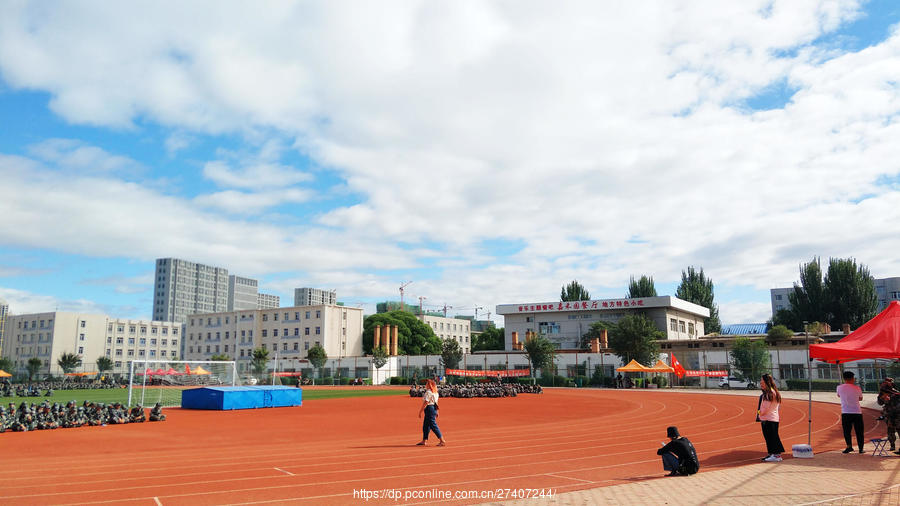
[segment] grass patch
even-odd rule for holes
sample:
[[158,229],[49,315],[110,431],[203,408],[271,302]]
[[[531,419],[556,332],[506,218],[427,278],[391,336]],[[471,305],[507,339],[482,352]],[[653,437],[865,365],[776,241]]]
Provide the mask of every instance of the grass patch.
[[[53,397],[0,397],[0,404],[6,406],[11,402],[18,406],[22,402],[39,404],[45,400],[62,404],[74,399],[79,406],[84,401],[98,402],[107,404],[113,402],[119,402],[125,405],[128,400],[128,389],[123,387],[118,389],[97,389],[63,390],[54,391]],[[304,401],[324,399],[408,395],[407,391],[401,390],[367,389],[363,386],[358,389],[304,389],[302,396]],[[152,386],[145,395],[147,399],[153,399]],[[140,391],[135,389],[136,403],[140,400]],[[148,402],[148,406],[153,403]]]
[[340,398],[352,398],[361,397],[409,395],[407,391],[399,390],[369,389],[362,387],[357,390],[348,390],[316,389],[304,390],[302,394],[303,401],[312,400]]

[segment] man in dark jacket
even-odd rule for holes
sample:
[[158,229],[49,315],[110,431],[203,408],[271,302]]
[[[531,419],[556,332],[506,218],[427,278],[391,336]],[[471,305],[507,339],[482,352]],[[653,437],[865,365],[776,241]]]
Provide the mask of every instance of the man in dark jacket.
[[699,463],[695,449],[692,443],[685,437],[680,436],[678,428],[674,426],[667,427],[667,436],[671,441],[658,450],[657,454],[662,456],[663,466],[666,471],[670,471],[669,476],[690,475],[697,473],[699,469]]

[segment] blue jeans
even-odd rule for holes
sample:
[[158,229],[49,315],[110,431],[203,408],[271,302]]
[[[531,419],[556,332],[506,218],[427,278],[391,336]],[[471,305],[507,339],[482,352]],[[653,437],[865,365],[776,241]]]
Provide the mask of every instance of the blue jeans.
[[442,435],[436,421],[437,411],[434,405],[428,405],[425,409],[425,414],[423,422],[423,440],[427,440],[431,431],[440,439],[442,439]]
[[662,458],[664,470],[669,471],[673,471],[678,470],[681,464],[681,460],[675,455],[671,453],[666,453],[661,456]]

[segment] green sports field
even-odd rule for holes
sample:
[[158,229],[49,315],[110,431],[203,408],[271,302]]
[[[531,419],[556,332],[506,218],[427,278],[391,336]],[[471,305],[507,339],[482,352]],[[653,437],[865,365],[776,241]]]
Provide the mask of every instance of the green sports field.
[[[103,403],[119,402],[127,405],[128,397],[128,390],[124,388],[119,389],[101,389],[65,390],[55,391],[52,397],[0,397],[0,404],[6,406],[11,402],[17,406],[22,402],[39,404],[45,400],[62,404],[74,399],[79,406],[84,400]],[[396,389],[370,389],[362,387],[358,389],[331,389],[325,388],[303,389],[303,401],[325,399],[357,397],[407,395],[407,391]],[[152,399],[154,388],[150,387],[145,394],[145,403],[149,405],[148,399]],[[139,391],[135,390],[135,395],[139,396]]]

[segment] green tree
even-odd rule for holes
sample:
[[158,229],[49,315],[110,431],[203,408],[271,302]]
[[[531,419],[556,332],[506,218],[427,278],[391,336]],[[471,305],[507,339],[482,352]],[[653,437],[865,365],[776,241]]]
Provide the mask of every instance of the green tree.
[[14,362],[10,358],[6,357],[0,357],[0,369],[9,373],[14,374]]
[[607,330],[607,337],[609,337],[610,330],[614,327],[613,323],[601,320],[591,324],[588,331],[584,334],[582,336],[579,342],[579,348],[586,349],[590,349],[590,341],[595,338],[600,339],[602,330]]
[[794,336],[794,332],[785,326],[783,325],[775,325],[768,331],[767,336],[767,341],[774,342],[781,341],[792,338]]
[[[377,325],[398,325],[398,354],[405,355],[439,354],[442,349],[442,342],[434,333],[431,327],[415,317],[412,313],[405,311],[391,311],[386,313],[379,313],[367,316],[364,321],[363,328],[363,349],[366,354],[372,354],[372,350],[374,338],[374,330]],[[382,335],[381,344],[385,343],[384,335]]]
[[681,299],[703,306],[710,310],[710,317],[705,319],[704,328],[707,334],[720,332],[721,328],[718,313],[718,308],[714,301],[714,288],[712,280],[706,277],[702,268],[698,271],[691,265],[686,271],[682,271],[682,280],[676,291],[676,296]]
[[576,280],[574,280],[568,284],[562,287],[561,291],[560,300],[565,302],[568,301],[582,301],[591,300],[589,292]]
[[27,361],[26,366],[26,370],[28,374],[28,380],[32,381],[34,377],[43,366],[42,360],[36,357],[32,357]]
[[490,326],[480,334],[472,336],[472,352],[484,351],[487,350],[505,350],[505,333],[504,328],[501,328]]
[[75,369],[82,365],[82,360],[80,356],[76,354],[72,353],[65,352],[60,355],[57,361],[57,363],[64,373],[69,373],[74,372]]
[[379,346],[373,350],[372,357],[373,355],[372,363],[376,369],[379,369],[387,363],[389,356],[384,346]]
[[771,361],[767,344],[762,340],[754,340],[744,337],[740,337],[734,340],[733,347],[729,353],[739,376],[746,380],[748,380],[758,383],[763,373],[770,372],[771,366]]
[[232,360],[229,355],[225,354],[215,354],[210,357],[210,360],[215,361],[230,361]]
[[527,340],[523,347],[529,359],[532,369],[532,376],[534,370],[545,369],[553,364],[556,356],[557,350],[556,345],[543,335],[538,335],[529,340]]
[[316,370],[320,370],[324,365],[328,357],[325,349],[320,345],[315,345],[308,350],[306,359],[307,358]]
[[803,321],[793,310],[781,308],[776,312],[771,321],[773,326],[781,325],[795,331],[799,331],[803,329]]
[[794,290],[789,295],[790,309],[789,313],[779,312],[773,317],[773,323],[782,323],[797,331],[803,330],[803,322],[827,322],[832,328],[839,329],[843,323],[850,324],[851,328],[857,328],[876,315],[878,307],[878,299],[874,284],[874,280],[866,266],[858,265],[853,258],[844,259],[830,258],[827,272],[823,277],[820,258],[815,258],[810,262],[800,266],[800,284],[794,284]]
[[659,345],[657,341],[665,338],[665,333],[659,330],[653,322],[643,314],[624,315],[609,331],[609,345],[625,364],[633,359],[642,364],[652,365],[659,355]]
[[252,350],[251,367],[253,372],[258,376],[265,374],[267,370],[267,366],[269,350],[263,347]]
[[643,275],[637,281],[632,275],[630,279],[627,297],[629,298],[656,297],[657,293],[654,283],[653,278]]
[[103,373],[113,369],[113,361],[110,357],[102,356],[96,359],[96,365],[99,373]]
[[455,339],[449,338],[444,340],[441,353],[441,364],[446,369],[454,369],[458,368],[459,364],[462,359],[463,353],[459,344]]
[[861,326],[877,314],[878,306],[878,299],[874,284],[874,279],[865,265],[858,265],[854,259],[832,259],[829,262],[828,270],[824,278],[825,292],[825,309],[828,316],[828,322],[832,328],[840,329],[842,324],[848,323],[854,329]]
[[827,320],[825,304],[825,285],[824,285],[820,259],[816,257],[810,263],[800,265],[800,284],[794,284],[793,291],[787,295],[791,305],[790,312],[792,316],[789,324],[781,320],[786,319],[787,314],[782,314],[777,323],[784,323],[790,328],[798,331],[802,329],[802,322],[823,321]]

